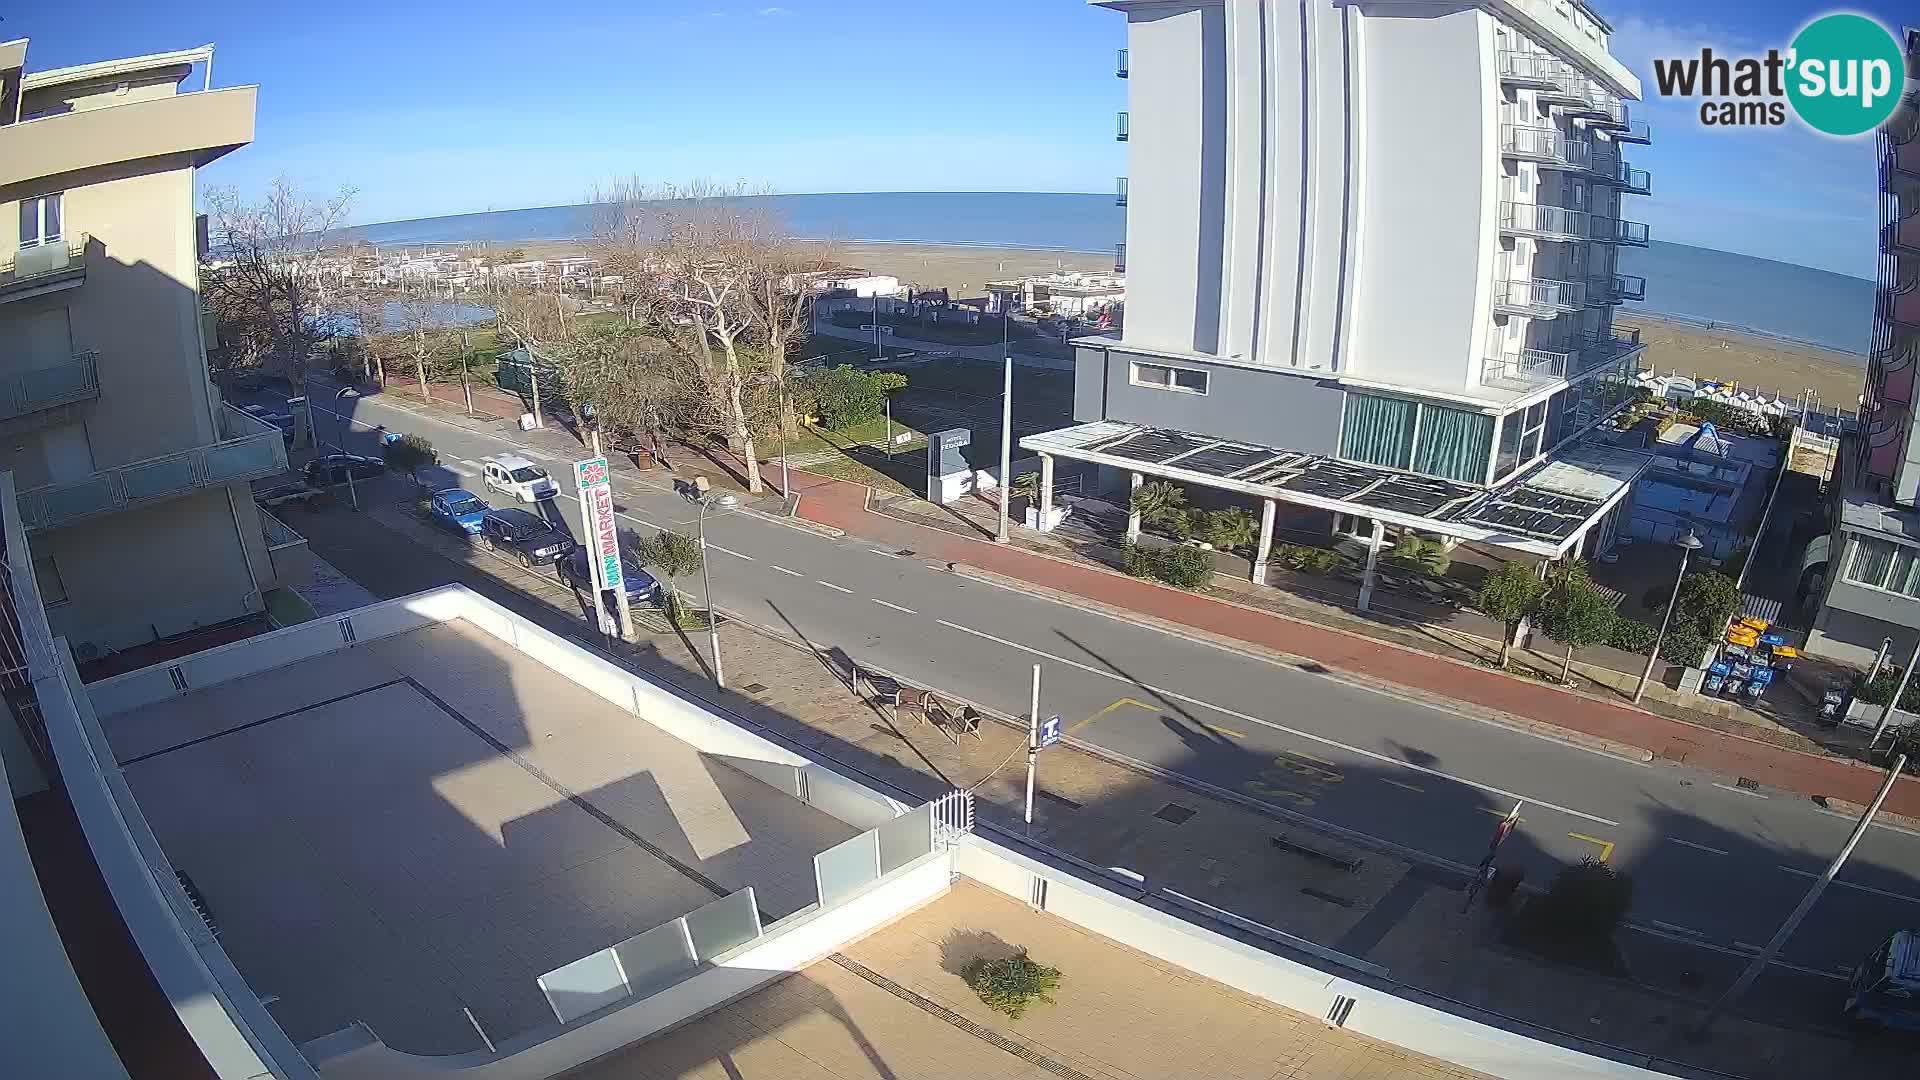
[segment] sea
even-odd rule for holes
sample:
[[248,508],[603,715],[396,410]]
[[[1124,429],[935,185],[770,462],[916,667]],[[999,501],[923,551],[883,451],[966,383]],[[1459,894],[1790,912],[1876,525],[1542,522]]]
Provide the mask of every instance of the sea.
[[[1876,282],[1784,262],[1655,240],[1646,248],[1623,247],[1619,271],[1647,278],[1647,301],[1622,305],[1624,309],[1839,351],[1865,358],[1870,339]],[[1110,194],[974,192],[883,192],[746,196],[745,201],[761,204],[797,238],[880,243],[921,243],[1106,253],[1125,236],[1125,212]],[[394,245],[579,239],[591,234],[592,208],[583,204],[415,219],[343,229],[342,237]]]

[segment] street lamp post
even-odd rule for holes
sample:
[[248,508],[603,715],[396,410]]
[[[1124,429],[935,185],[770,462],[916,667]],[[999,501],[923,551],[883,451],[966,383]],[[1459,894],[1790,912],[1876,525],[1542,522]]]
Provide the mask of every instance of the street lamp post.
[[[344,443],[349,429],[349,422],[342,408],[342,399],[350,393],[358,393],[350,387],[343,387],[336,391],[334,412],[339,423],[340,431],[336,445],[343,455],[347,453]],[[347,467],[346,473],[352,507],[358,511],[357,491],[352,468]]]
[[1003,334],[1003,396],[999,490],[999,505],[997,531],[994,539],[997,544],[1009,543],[1009,500],[1013,375],[1009,344],[1011,311],[1003,308],[1002,312]]
[[730,509],[737,505],[738,499],[732,494],[719,494],[699,500],[698,535],[702,561],[703,590],[714,681],[717,689],[725,686],[717,623],[711,592],[710,563],[704,528],[704,519],[709,508],[715,506],[725,509]]
[[1704,546],[1691,529],[1676,544],[1683,550],[1671,597],[1646,665],[1638,683],[1632,700],[1636,705],[1641,701],[1660,652],[1660,648],[1676,605],[1679,590],[1684,580],[1688,559],[1693,552]]

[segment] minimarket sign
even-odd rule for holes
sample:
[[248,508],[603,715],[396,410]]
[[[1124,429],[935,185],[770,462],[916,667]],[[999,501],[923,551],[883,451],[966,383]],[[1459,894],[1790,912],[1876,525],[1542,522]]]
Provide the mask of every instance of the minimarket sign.
[[616,527],[616,521],[607,462],[603,457],[573,463],[583,509],[590,550],[597,565],[601,586],[607,589],[619,589],[623,582]]

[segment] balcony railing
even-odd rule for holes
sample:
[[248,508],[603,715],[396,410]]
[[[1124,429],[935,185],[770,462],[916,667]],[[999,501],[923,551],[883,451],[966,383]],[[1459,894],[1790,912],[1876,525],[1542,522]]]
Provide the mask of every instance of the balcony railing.
[[1589,279],[1587,293],[1587,303],[1594,306],[1604,306],[1617,304],[1627,301],[1644,301],[1646,281],[1644,276],[1615,274]]
[[1650,239],[1650,228],[1643,223],[1595,215],[1589,218],[1590,230],[1587,237],[1595,242],[1633,246],[1648,246]]
[[1129,140],[1129,114],[1123,111],[1117,114],[1116,135],[1116,141],[1125,142]]
[[186,495],[196,490],[275,475],[288,468],[280,430],[230,406],[224,406],[219,421],[221,441],[104,470],[80,480],[46,485],[20,492],[18,499],[22,519],[30,530],[58,527],[92,516],[138,507]]
[[1128,205],[1128,179],[1124,177],[1116,177],[1116,206],[1124,207]]
[[1650,173],[1646,170],[1633,168],[1620,158],[1617,150],[1606,152],[1595,150],[1591,171],[1595,182],[1617,187],[1623,194],[1650,195]]
[[1646,122],[1634,120],[1626,122],[1610,133],[1614,142],[1625,143],[1650,144],[1651,140],[1650,128]]
[[1122,79],[1128,79],[1130,74],[1129,59],[1129,51],[1123,47],[1117,51],[1116,76]]
[[1517,354],[1486,359],[1483,371],[1483,384],[1491,386],[1517,386],[1528,387],[1565,379],[1574,359],[1574,354],[1562,351],[1539,349],[1526,349]]
[[1584,372],[1643,348],[1638,327],[1631,329],[1613,329],[1600,333],[1589,333],[1581,338],[1580,361],[1580,371]]
[[97,353],[90,351],[76,355],[69,362],[39,369],[11,373],[0,377],[0,422],[67,404],[98,398]]
[[1544,104],[1570,106],[1584,105],[1592,95],[1591,80],[1565,64],[1566,75],[1563,81],[1558,84],[1537,89],[1535,95],[1537,101]]
[[82,280],[85,270],[85,253],[89,237],[84,234],[77,237],[18,249],[13,258],[0,263],[0,303],[15,294],[24,294],[44,286],[68,280]]
[[1547,240],[1566,241],[1586,239],[1590,233],[1587,212],[1555,206],[1523,202],[1503,202],[1501,206],[1501,229],[1503,233],[1532,237]]
[[1126,272],[1126,243],[1117,243],[1115,247],[1114,266],[1114,272],[1118,274]]
[[262,506],[257,511],[262,528],[263,536],[269,550],[290,545],[307,543],[306,539],[270,513]]
[[1593,147],[1586,140],[1572,139],[1553,127],[1507,124],[1502,127],[1502,153],[1508,157],[1534,161],[1546,166],[1568,169],[1589,169],[1593,160]]
[[1499,70],[1501,81],[1509,85],[1532,88],[1562,88],[1576,75],[1571,67],[1551,54],[1503,49],[1499,55]]
[[1509,314],[1519,314],[1542,318],[1578,311],[1586,304],[1587,286],[1585,282],[1572,282],[1544,279],[1514,280],[1498,281],[1495,304],[1496,310]]

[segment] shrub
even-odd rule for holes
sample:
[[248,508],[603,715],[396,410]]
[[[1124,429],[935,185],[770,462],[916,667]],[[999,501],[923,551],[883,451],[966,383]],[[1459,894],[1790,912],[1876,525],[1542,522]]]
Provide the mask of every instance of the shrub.
[[1258,519],[1250,512],[1243,508],[1232,508],[1203,513],[1203,523],[1199,530],[1201,537],[1218,550],[1232,550],[1247,547],[1254,543],[1258,536],[1259,528]]
[[1123,549],[1123,570],[1131,576],[1154,579],[1184,589],[1200,589],[1210,582],[1215,569],[1210,553],[1196,548],[1183,546],[1153,547],[1129,543]]
[[1612,647],[1630,652],[1644,654],[1653,648],[1658,631],[1657,627],[1641,621],[1617,615],[1610,630],[1605,643]]
[[1129,506],[1130,512],[1139,514],[1143,525],[1171,530],[1178,529],[1183,537],[1191,528],[1187,518],[1185,493],[1177,484],[1164,481],[1146,483],[1132,494]]
[[1054,994],[1061,979],[1060,970],[1034,962],[1023,949],[1015,956],[996,960],[974,959],[963,968],[963,978],[988,1007],[1016,1019],[1035,1003],[1055,1004]]
[[1596,943],[1608,941],[1632,904],[1633,878],[1608,864],[1589,857],[1577,864],[1566,866],[1557,874],[1548,891],[1536,900],[1542,926],[1566,941]]
[[396,441],[384,444],[382,459],[389,470],[406,474],[418,484],[418,469],[437,462],[437,454],[429,441],[416,434],[404,434]]
[[1741,594],[1733,578],[1711,569],[1688,574],[1680,587],[1675,617],[1677,621],[1684,616],[1705,636],[1716,639],[1725,629],[1728,622],[1738,611],[1741,605]]
[[888,395],[906,386],[906,377],[896,372],[863,372],[848,365],[840,365],[829,369],[811,372],[795,382],[794,400],[800,411],[816,415],[821,425],[831,430],[843,430],[874,419],[882,415]]
[[[1889,665],[1869,683],[1860,678],[1856,678],[1854,692],[1857,699],[1874,705],[1884,705],[1892,696],[1901,676],[1901,669]],[[1920,712],[1920,679],[1909,680],[1908,688],[1902,696],[1898,706],[1903,711]]]
[[1536,610],[1547,584],[1539,578],[1534,565],[1515,560],[1504,562],[1483,581],[1475,602],[1480,611],[1502,622],[1505,628],[1500,655],[1500,665],[1503,669],[1507,664],[1512,638],[1520,621]]
[[1402,534],[1396,540],[1387,556],[1388,560],[1407,569],[1435,576],[1443,576],[1451,565],[1451,555],[1441,541],[1425,539],[1413,534]]
[[1718,639],[1717,635],[1711,637],[1702,633],[1696,626],[1682,621],[1676,617],[1660,644],[1660,657],[1668,662],[1685,666],[1698,666],[1706,649]]

